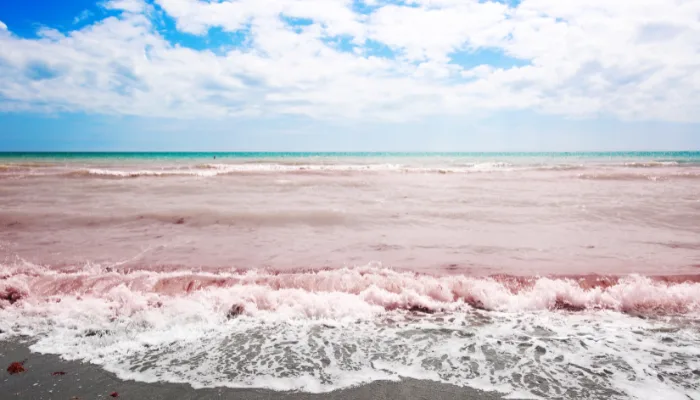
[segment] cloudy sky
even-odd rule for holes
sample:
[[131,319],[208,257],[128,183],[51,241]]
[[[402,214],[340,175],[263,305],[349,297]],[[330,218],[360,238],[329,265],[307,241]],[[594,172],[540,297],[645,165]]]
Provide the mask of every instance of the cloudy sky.
[[109,0],[101,2],[82,0],[26,0],[5,2],[0,9],[0,150],[295,150],[398,151],[423,150],[502,151],[700,149],[700,0],[529,0],[515,1],[459,0]]

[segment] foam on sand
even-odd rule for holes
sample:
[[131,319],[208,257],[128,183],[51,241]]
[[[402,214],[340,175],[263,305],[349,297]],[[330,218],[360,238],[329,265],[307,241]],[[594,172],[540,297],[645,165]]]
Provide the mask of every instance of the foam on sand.
[[378,380],[395,380],[405,377],[438,381],[516,395],[525,393],[543,397],[638,397],[647,390],[673,397],[693,393],[700,389],[697,378],[700,367],[698,312],[700,305],[700,285],[689,278],[610,277],[543,278],[430,276],[372,266],[318,271],[274,272],[261,270],[211,274],[176,271],[123,270],[96,266],[57,269],[21,263],[2,266],[0,324],[4,336],[27,335],[38,339],[32,350],[95,363],[125,379],[190,383],[194,387],[251,387],[312,392],[325,392]]

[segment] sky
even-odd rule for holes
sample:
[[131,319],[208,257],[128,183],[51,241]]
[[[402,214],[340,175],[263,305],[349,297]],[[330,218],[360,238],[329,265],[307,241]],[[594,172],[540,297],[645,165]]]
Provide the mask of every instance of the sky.
[[0,9],[0,151],[521,151],[700,150],[700,1],[696,0],[207,0],[65,0],[5,1]]

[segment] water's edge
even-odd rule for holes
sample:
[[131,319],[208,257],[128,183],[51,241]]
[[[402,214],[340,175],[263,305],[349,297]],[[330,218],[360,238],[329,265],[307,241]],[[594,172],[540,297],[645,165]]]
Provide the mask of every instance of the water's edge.
[[[180,399],[215,400],[225,399],[248,400],[367,400],[398,399],[415,400],[428,398],[437,400],[463,398],[478,400],[492,400],[503,399],[498,394],[436,382],[407,379],[398,382],[386,381],[377,381],[357,387],[320,394],[313,394],[293,392],[276,392],[271,390],[218,388],[202,389],[195,389],[186,384],[170,383],[147,383],[121,379],[97,365],[75,361],[66,361],[56,355],[33,353],[30,349],[32,342],[16,340],[0,341],[0,365],[2,369],[0,380],[5,398],[15,399],[62,398],[68,399],[77,397],[83,399],[106,398],[110,393],[117,392],[120,398],[158,400]],[[12,362],[25,360],[26,373],[10,376],[5,370],[5,366]],[[52,375],[56,372],[64,372],[64,375],[58,374]]]

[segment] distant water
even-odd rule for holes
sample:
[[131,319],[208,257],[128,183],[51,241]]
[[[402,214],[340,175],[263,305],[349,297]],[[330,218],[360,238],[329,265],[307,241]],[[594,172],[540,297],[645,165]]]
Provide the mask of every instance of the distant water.
[[209,159],[215,157],[222,159],[244,159],[315,158],[458,158],[537,158],[560,159],[663,159],[679,161],[700,161],[700,151],[670,151],[666,152],[656,151],[636,152],[4,152],[0,152],[0,158],[15,159],[93,159],[100,158],[123,159]]
[[0,331],[0,338],[26,334],[38,340],[33,350],[96,363],[128,380],[185,382],[197,387],[228,386],[323,392],[381,379],[420,378],[498,391],[514,396],[587,399],[627,398],[700,399],[700,152],[627,152],[623,153],[0,153]]

